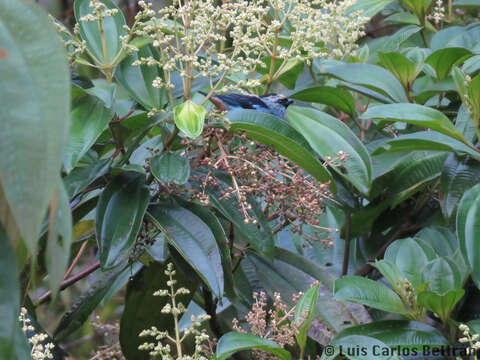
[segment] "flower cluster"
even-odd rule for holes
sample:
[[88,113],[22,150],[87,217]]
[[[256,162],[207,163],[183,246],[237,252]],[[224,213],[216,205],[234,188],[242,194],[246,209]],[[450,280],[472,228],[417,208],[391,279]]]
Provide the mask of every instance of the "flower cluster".
[[[356,0],[347,0],[331,2],[327,0],[247,0],[224,1],[219,5],[212,0],[174,0],[173,4],[162,9],[145,26],[135,31],[136,35],[150,37],[153,41],[153,46],[159,50],[159,58],[149,57],[140,58],[134,65],[159,66],[165,75],[154,80],[152,86],[172,89],[172,72],[178,72],[182,80],[185,98],[189,99],[193,81],[201,77],[209,79],[211,90],[205,101],[215,92],[257,87],[261,84],[256,75],[256,68],[270,66],[268,78],[263,80],[270,83],[278,78],[292,59],[309,62],[315,57],[327,57],[344,58],[357,50],[356,40],[364,35],[363,28],[368,19],[361,16],[359,12],[348,13],[347,10]],[[140,0],[139,4],[145,13],[152,14],[151,5]]]
[[472,335],[468,326],[464,324],[460,324],[459,326],[459,330],[463,332],[464,337],[460,338],[459,341],[461,343],[467,343],[470,345],[467,349],[467,353],[470,354],[475,354],[479,349],[480,351],[480,340],[479,342],[480,335],[478,334],[474,334]]
[[[267,310],[267,298],[265,292],[253,293],[254,302],[250,312],[246,315],[245,320],[249,328],[249,333],[256,335],[263,338],[275,341],[278,345],[282,347],[295,345],[295,337],[298,333],[298,329],[292,320],[295,310],[295,306],[289,309],[289,305],[285,304],[278,292],[274,294],[272,307]],[[255,359],[275,359],[277,358],[260,350],[254,350]],[[239,326],[239,319],[233,318],[233,330],[244,333],[248,331]],[[302,293],[293,295],[293,301],[295,302],[300,298]]]
[[[144,330],[138,335],[141,337],[153,337],[156,342],[146,342],[139,346],[139,349],[148,351],[151,356],[159,356],[164,360],[208,360],[210,355],[208,350],[204,345],[209,339],[209,335],[204,331],[198,330],[202,321],[209,319],[209,315],[202,315],[196,318],[193,315],[191,319],[192,324],[189,328],[185,329],[183,335],[180,336],[178,324],[180,316],[187,311],[185,307],[182,303],[177,301],[177,296],[189,294],[189,290],[182,287],[175,289],[176,280],[174,278],[176,272],[173,268],[173,264],[169,263],[164,273],[170,278],[167,282],[168,289],[162,289],[155,292],[153,296],[166,296],[170,298],[170,302],[165,305],[161,311],[164,314],[169,314],[173,317],[175,325],[175,333],[173,337],[166,331],[162,331],[155,327]],[[195,335],[195,346],[194,353],[190,355],[183,354],[182,343],[189,334]],[[176,347],[176,356],[171,355],[172,350],[169,343],[162,343],[162,341],[173,343]]]
[[[218,187],[221,192],[220,200],[225,199],[235,198],[243,215],[245,224],[257,222],[248,198],[252,196],[262,199],[266,205],[264,210],[268,220],[275,220],[282,226],[290,225],[291,230],[302,234],[302,226],[307,223],[315,229],[321,230],[318,218],[323,212],[325,208],[325,200],[335,201],[327,183],[321,183],[291,161],[277,153],[269,147],[251,141],[246,135],[224,134],[223,130],[210,128],[204,131],[204,147],[199,164],[207,167],[211,171],[202,179],[201,190],[195,197],[199,198],[203,205],[209,205],[208,187]],[[348,155],[342,152],[336,159],[327,159],[323,166],[337,166],[346,160]],[[227,173],[231,179],[231,183],[219,182],[218,173]],[[210,143],[215,143],[218,147],[218,151],[210,151]]]
[[443,0],[436,0],[435,5],[433,8],[433,12],[427,18],[433,20],[436,25],[437,25],[442,21],[445,19],[445,9],[444,7]]
[[[31,354],[32,360],[40,360],[53,359],[53,355],[51,351],[54,347],[54,343],[48,343],[44,344],[44,341],[48,338],[48,334],[41,333],[37,334],[35,333],[32,337],[28,337],[28,341],[31,346]],[[22,307],[20,312],[19,319],[22,325],[22,329],[23,333],[27,336],[28,331],[34,332],[35,330],[34,326],[30,325],[31,321],[27,316],[27,309]]]

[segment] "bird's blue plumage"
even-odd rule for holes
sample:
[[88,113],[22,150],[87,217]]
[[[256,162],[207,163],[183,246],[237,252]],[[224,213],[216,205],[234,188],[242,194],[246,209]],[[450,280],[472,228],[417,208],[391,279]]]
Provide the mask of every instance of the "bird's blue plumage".
[[229,94],[221,95],[214,95],[213,97],[214,103],[219,101],[223,107],[228,110],[241,109],[252,109],[269,113],[278,117],[284,118],[287,107],[294,101],[280,94],[268,94],[259,96],[255,95],[248,95],[233,93]]

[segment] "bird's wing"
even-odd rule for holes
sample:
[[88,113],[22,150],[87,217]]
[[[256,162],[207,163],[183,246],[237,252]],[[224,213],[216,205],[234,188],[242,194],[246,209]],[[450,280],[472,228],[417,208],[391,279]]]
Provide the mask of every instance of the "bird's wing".
[[233,94],[219,95],[214,96],[219,99],[229,107],[233,108],[256,109],[269,109],[268,105],[257,96],[253,95],[246,95],[231,93]]

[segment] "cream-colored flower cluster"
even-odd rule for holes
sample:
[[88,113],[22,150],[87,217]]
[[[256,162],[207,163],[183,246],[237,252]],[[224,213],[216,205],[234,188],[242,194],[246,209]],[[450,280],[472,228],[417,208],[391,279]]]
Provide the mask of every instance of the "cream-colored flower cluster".
[[[32,360],[40,360],[53,359],[53,355],[51,351],[54,347],[53,343],[44,344],[44,341],[48,338],[47,334],[39,333],[41,334],[35,334],[27,339],[31,347],[31,354]],[[19,319],[22,325],[22,331],[26,336],[28,331],[35,331],[35,328],[30,324],[31,320],[27,318],[27,310],[22,307],[20,312]]]
[[[470,354],[476,354],[476,353],[479,349],[480,351],[480,340],[479,342],[480,335],[478,334],[474,334],[472,335],[468,326],[464,324],[460,324],[459,329],[462,333],[464,337],[460,338],[459,341],[461,343],[467,343],[470,345],[467,349],[467,353]],[[476,355],[473,358],[477,359]]]
[[79,21],[85,22],[94,21],[102,21],[104,18],[113,16],[117,14],[118,13],[118,9],[110,9],[106,7],[106,5],[98,0],[90,0],[89,7],[93,9],[93,13],[88,14],[79,19]]
[[[192,325],[183,331],[183,335],[179,333],[178,321],[181,315],[187,311],[184,305],[176,300],[177,296],[182,295],[186,295],[191,292],[187,289],[182,287],[175,290],[174,286],[177,282],[174,278],[176,272],[173,268],[173,264],[169,263],[165,272],[169,279],[166,284],[170,289],[162,289],[155,292],[153,296],[165,296],[170,297],[170,301],[162,308],[161,312],[165,314],[171,314],[174,320],[175,330],[175,334],[171,337],[168,331],[161,331],[154,326],[149,329],[144,330],[138,335],[141,337],[153,337],[156,342],[146,342],[139,346],[140,350],[148,351],[150,355],[159,357],[163,360],[208,360],[209,358],[204,344],[209,341],[209,335],[204,331],[198,330],[202,321],[210,319],[208,315],[202,315],[198,317],[192,316],[191,319]],[[190,355],[183,354],[182,343],[188,335],[195,335],[195,346],[194,353]],[[162,343],[162,341],[169,342],[175,345],[176,349],[176,356],[171,355],[172,350],[171,345]]]
[[434,23],[438,25],[440,22],[444,20],[446,16],[445,12],[445,8],[443,2],[443,0],[436,0],[435,5],[432,12],[428,17],[429,19],[434,21]]
[[[154,47],[159,50],[159,58],[140,58],[134,65],[156,65],[164,71],[164,78],[157,78],[153,83],[154,87],[172,88],[171,73],[177,70],[182,78],[185,98],[189,98],[193,80],[200,77],[209,78],[212,92],[258,87],[261,83],[255,71],[258,66],[265,67],[270,66],[269,74],[263,81],[269,83],[277,79],[291,60],[310,62],[314,57],[326,57],[343,58],[354,53],[357,48],[356,42],[363,34],[363,27],[368,19],[361,16],[360,12],[348,13],[348,9],[356,0],[329,1],[325,0],[242,0],[223,1],[221,5],[216,5],[214,0],[174,0],[172,5],[162,9],[140,30],[135,34],[152,38]],[[144,12],[152,13],[150,4],[140,1],[140,5]]]

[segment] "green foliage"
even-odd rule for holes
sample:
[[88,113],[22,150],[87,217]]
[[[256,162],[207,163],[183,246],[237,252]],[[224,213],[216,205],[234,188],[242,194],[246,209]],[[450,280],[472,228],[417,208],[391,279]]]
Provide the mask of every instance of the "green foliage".
[[[319,6],[299,0],[291,8],[284,3],[185,1],[156,13],[150,4],[139,2],[139,12],[108,0],[74,0],[75,28],[51,21],[35,3],[7,0],[0,3],[0,106],[3,112],[0,131],[0,267],[4,274],[0,283],[0,353],[8,358],[29,359],[26,339],[45,332],[38,323],[55,330],[53,338],[43,338],[42,349],[54,348],[54,359],[62,359],[58,345],[67,345],[91,331],[87,320],[100,313],[115,320],[120,316],[119,339],[111,348],[129,360],[151,358],[146,350],[193,357],[198,360],[221,359],[267,356],[280,359],[335,358],[363,359],[400,358],[406,352],[431,347],[456,346],[466,330],[457,323],[466,322],[477,333],[478,292],[480,288],[480,147],[480,27],[476,19],[480,6],[478,1],[455,0],[444,7],[434,0],[321,1]],[[277,112],[263,95],[276,92],[295,103]],[[234,106],[222,102],[219,94],[241,91],[251,94]],[[170,292],[167,299],[153,296],[166,284],[183,296],[181,307]],[[19,308],[34,323],[33,333],[20,331]],[[65,346],[74,358],[86,358],[93,349]],[[155,350],[138,336],[145,329],[160,346]],[[373,354],[376,347],[393,349],[390,354]],[[174,279],[168,262],[174,262],[177,273]],[[364,33],[364,16],[372,17]],[[366,353],[345,351],[361,347]],[[160,347],[169,343],[176,352]],[[206,343],[208,335],[219,343]],[[42,304],[52,302],[48,311]]]

